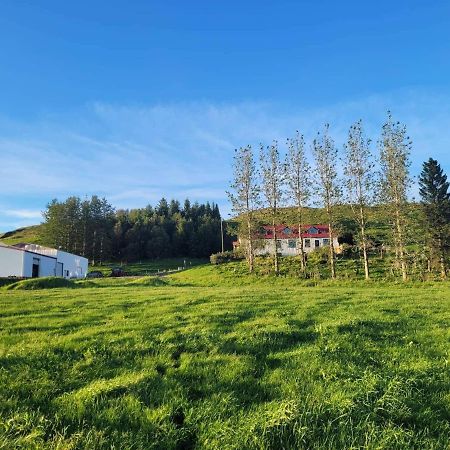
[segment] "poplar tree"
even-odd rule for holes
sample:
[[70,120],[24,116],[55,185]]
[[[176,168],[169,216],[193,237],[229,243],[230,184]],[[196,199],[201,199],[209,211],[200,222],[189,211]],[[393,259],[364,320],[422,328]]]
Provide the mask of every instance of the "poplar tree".
[[374,196],[376,185],[373,172],[374,168],[374,163],[370,148],[370,140],[365,137],[361,119],[350,127],[347,142],[345,146],[344,170],[346,193],[354,216],[359,226],[359,241],[363,256],[365,278],[369,279],[368,241],[366,232],[367,216],[367,208],[373,204]]
[[273,246],[274,268],[275,274],[278,274],[279,270],[277,243],[277,232],[276,227],[278,219],[278,211],[283,195],[284,172],[279,153],[277,140],[270,145],[266,147],[261,144],[260,149],[260,157],[262,181],[262,190],[270,213],[272,225],[272,238]]
[[444,279],[447,274],[447,249],[449,244],[450,226],[450,202],[449,183],[446,176],[437,160],[430,158],[424,163],[419,179],[419,190],[423,211],[426,218],[426,229],[431,243],[430,248],[436,249],[439,261],[441,275]]
[[250,274],[254,269],[254,245],[256,229],[254,212],[260,204],[260,189],[258,181],[259,176],[255,161],[252,147],[249,145],[235,150],[235,154],[233,160],[233,181],[229,184],[233,192],[227,192],[232,205],[232,209],[237,215],[241,216],[244,224],[246,238],[244,248]]
[[304,274],[306,268],[306,258],[302,234],[304,224],[303,217],[304,208],[311,196],[311,187],[310,189],[311,179],[310,174],[311,168],[306,158],[304,137],[297,131],[295,137],[287,140],[288,148],[285,164],[285,173],[289,195],[294,199],[297,212],[298,240],[301,269]]
[[323,133],[319,132],[317,136],[313,141],[313,151],[318,179],[318,194],[326,212],[328,224],[330,244],[329,245],[329,258],[331,277],[336,279],[335,256],[334,239],[335,235],[334,231],[335,207],[339,200],[340,196],[340,189],[337,171],[337,166],[338,154],[333,140],[329,135],[329,125],[326,123]]
[[381,179],[381,190],[382,198],[387,204],[390,210],[392,217],[392,227],[394,241],[396,264],[400,266],[403,280],[406,281],[408,277],[405,239],[407,228],[407,196],[411,181],[409,174],[410,160],[411,142],[406,132],[406,127],[398,122],[393,121],[391,113],[388,111],[387,122],[383,125],[381,139],[379,143],[380,147]]

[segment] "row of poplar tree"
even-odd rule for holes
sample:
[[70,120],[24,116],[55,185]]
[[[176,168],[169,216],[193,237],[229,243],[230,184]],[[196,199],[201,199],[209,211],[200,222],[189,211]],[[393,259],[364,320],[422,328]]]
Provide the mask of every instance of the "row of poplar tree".
[[210,203],[200,204],[186,200],[182,206],[177,200],[168,201],[161,199],[155,207],[149,206],[143,208],[126,210],[122,209],[116,211],[106,199],[92,196],[92,198],[83,200],[78,197],[70,197],[64,201],[54,200],[48,204],[44,216],[42,240],[44,244],[86,257],[95,264],[108,260],[135,261],[144,259],[181,256],[186,257],[208,257],[221,249],[221,218],[218,206]]
[[[277,141],[268,146],[260,144],[259,159],[250,145],[236,150],[233,166],[233,178],[229,195],[234,212],[241,217],[241,237],[250,272],[254,270],[254,250],[258,235],[257,211],[262,207],[267,208],[273,228],[273,247],[274,272],[278,273],[277,235],[275,226],[278,222],[280,205],[296,206],[298,231],[303,230],[303,218],[305,207],[310,206],[312,201],[318,203],[326,212],[330,236],[329,259],[331,278],[336,278],[336,250],[332,241],[336,234],[336,210],[339,205],[348,204],[358,225],[357,244],[362,256],[366,280],[370,278],[369,240],[367,233],[368,211],[372,205],[382,205],[387,209],[391,234],[388,247],[393,256],[394,264],[405,281],[409,276],[407,237],[410,228],[415,227],[408,214],[410,207],[409,194],[413,181],[410,172],[410,156],[412,143],[403,124],[394,120],[389,111],[377,142],[378,152],[374,152],[371,140],[366,136],[361,119],[349,128],[346,144],[340,152],[330,134],[329,125],[325,125],[323,131],[319,132],[310,145],[311,157],[307,154],[307,148],[304,137],[298,131],[293,138],[287,139],[287,150],[284,159],[280,154],[279,145]],[[422,229],[426,239],[421,250],[428,253],[428,259],[445,278],[447,272],[450,226],[450,204],[449,183],[438,162],[431,157],[424,165],[419,180],[422,216],[426,224]],[[301,270],[306,273],[307,261],[302,239],[299,239],[299,251]]]

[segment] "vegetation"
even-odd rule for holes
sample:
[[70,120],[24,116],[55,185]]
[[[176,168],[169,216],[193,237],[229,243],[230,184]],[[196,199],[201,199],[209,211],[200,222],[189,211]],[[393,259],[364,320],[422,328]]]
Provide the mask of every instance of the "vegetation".
[[45,222],[41,230],[41,239],[43,244],[85,256],[94,264],[111,260],[122,261],[136,261],[148,259],[175,257],[208,258],[212,253],[221,250],[221,217],[217,204],[191,204],[187,199],[182,208],[178,201],[173,200],[169,203],[163,198],[154,209],[150,204],[146,208],[127,210],[115,210],[106,200],[94,196],[90,199],[81,200],[77,197],[70,197],[62,202],[54,200],[49,204],[44,214]]
[[[304,150],[306,142],[298,131],[295,138],[287,140],[284,171],[279,170],[280,156],[277,142],[267,148],[261,143],[262,156],[259,166],[255,164],[251,146],[239,149],[234,159],[230,198],[240,226],[240,244],[246,254],[250,273],[254,271],[254,252],[263,225],[271,224],[273,229],[271,246],[265,247],[265,251],[272,253],[275,274],[279,274],[278,244],[274,222],[298,226],[303,233],[307,224],[325,223],[328,227],[327,246],[329,252],[330,278],[337,278],[335,259],[337,252],[334,238],[338,237],[339,243],[355,247],[354,255],[361,253],[364,264],[365,279],[370,279],[369,259],[376,252],[387,253],[393,261],[393,272],[398,273],[405,282],[415,269],[411,267],[411,261],[426,261],[430,273],[439,270],[442,277],[446,277],[449,256],[450,216],[448,184],[445,175],[437,162],[431,159],[425,166],[420,180],[422,201],[420,207],[408,201],[412,180],[409,170],[411,165],[410,154],[412,143],[407,135],[405,126],[393,120],[389,111],[379,139],[379,158],[373,158],[370,140],[365,135],[361,119],[350,127],[347,142],[344,146],[343,171],[338,168],[339,152],[332,138],[328,123],[312,142],[311,146],[314,168],[310,170]],[[298,241],[296,247],[300,257],[299,261],[304,277],[310,277],[310,271],[306,270],[307,260],[304,254],[302,239],[295,237]],[[261,190],[265,198],[265,209],[256,211],[255,205],[259,204]],[[371,219],[373,211],[381,212],[382,220],[374,224]],[[315,210],[309,207],[314,202],[319,203],[324,209]],[[296,207],[282,208],[282,204]],[[346,196],[342,195],[344,186]]]
[[56,289],[25,292],[1,289],[0,303],[0,448],[87,449],[128,448],[138,449],[223,448],[247,449],[278,448],[316,449],[320,448],[445,449],[450,439],[448,347],[450,311],[449,283],[384,283],[307,280],[247,274],[244,261],[216,266],[202,266],[162,279],[100,279],[78,282],[82,289]]
[[450,202],[449,183],[442,169],[436,160],[431,158],[423,164],[423,169],[419,179],[420,192],[424,213],[427,223],[426,229],[430,246],[439,261],[441,276],[446,278],[447,266],[446,256],[450,243]]

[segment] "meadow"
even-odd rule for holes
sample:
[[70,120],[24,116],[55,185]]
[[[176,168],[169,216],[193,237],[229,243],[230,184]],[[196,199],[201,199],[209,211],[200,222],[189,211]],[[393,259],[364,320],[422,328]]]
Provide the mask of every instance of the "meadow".
[[238,264],[223,266],[200,266],[164,278],[102,279],[88,280],[65,287],[27,290],[6,286],[0,289],[0,448],[73,449],[292,449],[443,449],[450,448],[450,286],[448,282],[370,283],[355,280],[319,281],[241,275]]

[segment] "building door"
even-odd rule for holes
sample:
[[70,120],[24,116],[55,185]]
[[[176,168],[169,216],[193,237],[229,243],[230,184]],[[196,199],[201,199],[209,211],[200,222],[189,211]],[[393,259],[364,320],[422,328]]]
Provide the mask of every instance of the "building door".
[[318,248],[320,246],[320,242],[317,238],[315,241],[315,248]]
[[58,277],[62,277],[63,275],[63,263],[57,262],[56,269],[56,276]]
[[39,258],[33,258],[32,273],[32,278],[36,278],[39,277],[39,262],[40,262]]

